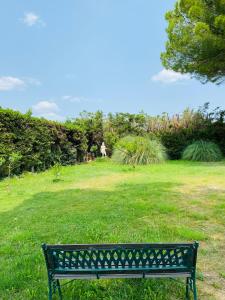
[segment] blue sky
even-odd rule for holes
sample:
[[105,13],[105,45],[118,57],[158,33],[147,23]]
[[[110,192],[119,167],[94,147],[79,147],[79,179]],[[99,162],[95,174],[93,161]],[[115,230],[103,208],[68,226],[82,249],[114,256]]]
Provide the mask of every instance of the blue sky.
[[163,51],[166,39],[164,14],[167,10],[173,8],[174,0],[161,0],[157,1],[143,0],[70,0],[64,1],[54,0],[19,0],[2,1],[0,13],[0,32],[2,39],[0,50],[0,106],[12,108],[24,112],[31,108],[34,115],[54,119],[63,120],[68,117],[77,116],[82,110],[95,111],[99,109],[105,112],[128,112],[135,113],[143,110],[150,114],[159,114],[163,112],[173,113],[180,112],[186,107],[197,108],[205,102],[210,102],[212,106],[224,106],[225,100],[225,85],[218,86],[211,84],[203,85],[197,81],[188,77],[163,70],[160,59],[160,52]]

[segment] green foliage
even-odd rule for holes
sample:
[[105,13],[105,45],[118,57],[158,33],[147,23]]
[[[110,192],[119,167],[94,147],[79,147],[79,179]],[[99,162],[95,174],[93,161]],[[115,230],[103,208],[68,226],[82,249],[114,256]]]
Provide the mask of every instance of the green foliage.
[[98,146],[96,145],[92,145],[90,149],[90,151],[93,155],[94,153],[95,158],[97,156],[98,152]]
[[20,164],[21,158],[22,160],[22,155],[18,152],[13,152],[8,155],[0,156],[0,170],[4,170],[4,172],[10,179],[11,175],[15,172],[16,174],[16,171],[18,168]]
[[163,162],[166,158],[166,153],[164,148],[160,142],[156,140],[151,139],[147,137],[133,136],[126,136],[118,141],[115,147],[112,158],[115,162],[123,164],[134,165],[132,166],[139,165],[144,165]]
[[207,102],[203,107],[198,109],[197,111],[188,109],[184,110],[183,113],[170,116],[166,113],[164,113],[160,116],[150,116],[142,113],[137,115],[120,113],[114,114],[109,114],[107,119],[106,117],[104,121],[104,138],[107,148],[107,153],[111,156],[113,147],[119,139],[127,135],[136,135],[143,136],[147,135],[152,138],[159,138],[166,148],[170,159],[177,159],[181,158],[182,153],[185,147],[193,141],[199,139],[203,139],[210,140],[218,144],[225,155],[225,111],[217,108],[211,112],[209,110],[209,105]]
[[[103,142],[103,114],[100,110],[95,113],[91,113],[84,111],[83,111],[78,118],[75,119],[71,121],[67,121],[67,124],[73,124],[74,128],[75,128],[83,133],[85,137],[87,146],[85,148],[85,152],[95,152],[95,155],[99,155],[100,153],[99,151],[101,143]],[[92,146],[95,146],[95,151],[91,151],[93,150]]]
[[146,127],[145,129],[147,119],[147,115],[143,113],[136,114],[124,113],[117,113],[115,114],[109,113],[107,117],[104,121],[104,141],[107,147],[107,153],[110,157],[112,154],[113,148],[117,141],[122,137],[129,135],[144,135],[146,132]]
[[0,158],[0,168],[5,162],[5,158],[1,157]]
[[68,165],[83,161],[87,157],[100,156],[100,146],[104,140],[107,148],[107,155],[111,156],[115,144],[122,138],[128,135],[147,136],[152,139],[159,139],[166,148],[169,158],[174,159],[180,159],[184,149],[195,140],[208,140],[217,143],[225,156],[225,111],[218,108],[209,112],[209,106],[207,103],[202,109],[196,110],[186,109],[183,113],[170,116],[166,113],[158,116],[150,116],[144,113],[135,114],[123,113],[110,114],[103,116],[102,112],[91,113],[83,112],[78,118],[68,121],[64,124],[31,117],[31,111],[24,114],[10,110],[0,108],[0,177],[8,176],[8,167],[9,157],[14,153],[19,153],[21,158],[13,169],[13,174],[18,174],[24,171],[40,171],[52,167],[55,163],[59,162],[63,165]]
[[53,182],[57,182],[61,180],[62,165],[61,164],[57,162],[52,168],[53,174],[54,175]]
[[166,15],[166,19],[168,22],[167,34],[168,32],[168,41],[166,45],[166,52],[162,53],[161,57],[164,67],[183,73],[190,73],[199,79],[203,82],[211,81],[212,82],[220,83],[224,80],[225,72],[225,0],[178,0],[173,11],[169,11]]
[[19,163],[22,157],[22,155],[20,153],[16,152],[12,152],[10,156],[9,155],[7,163],[8,171],[8,177],[11,177],[11,175],[14,169],[19,166]]
[[187,147],[184,151],[182,157],[185,160],[198,161],[209,162],[218,161],[222,160],[222,154],[218,146],[214,143],[200,140],[195,142]]
[[[64,125],[46,120],[31,117],[30,113],[24,114],[8,109],[0,109],[0,157],[5,161],[1,163],[0,170],[0,177],[8,175],[13,167],[15,173],[19,173],[23,171],[37,171],[44,170],[52,166],[61,159],[62,165],[72,164],[82,159],[86,148],[86,138],[83,132],[74,126],[72,125]],[[20,156],[18,160],[18,155]]]

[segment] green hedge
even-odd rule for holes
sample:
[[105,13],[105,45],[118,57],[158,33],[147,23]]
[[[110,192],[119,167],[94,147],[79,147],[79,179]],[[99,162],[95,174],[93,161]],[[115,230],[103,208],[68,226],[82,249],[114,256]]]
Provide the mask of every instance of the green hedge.
[[185,148],[192,143],[198,140],[204,140],[216,143],[220,148],[220,149],[225,157],[225,123],[221,123],[217,121],[210,123],[198,127],[190,128],[180,128],[176,130],[169,132],[163,132],[160,134],[161,140],[163,144],[166,148],[170,159],[180,159]]
[[111,154],[114,146],[119,139],[128,135],[138,135],[145,136],[146,134],[153,138],[156,137],[161,140],[161,141],[166,148],[170,159],[180,159],[184,150],[188,145],[197,140],[204,140],[216,143],[220,148],[225,156],[225,111],[218,108],[212,111],[209,111],[209,106],[207,102],[203,107],[195,111],[195,110],[186,109],[183,113],[170,116],[165,113],[159,116],[153,117],[143,113],[137,114],[122,113],[110,114],[108,116],[104,121],[104,140],[108,149],[108,153]]
[[159,139],[166,148],[170,159],[180,159],[183,151],[188,145],[197,140],[211,141],[217,144],[225,156],[225,111],[218,108],[209,113],[208,104],[207,104],[197,111],[186,109],[183,113],[170,116],[165,113],[159,116],[152,117],[144,113],[135,114],[125,113],[117,113],[104,116],[102,112],[98,111],[94,113],[82,112],[80,116],[63,124],[42,119],[32,117],[30,113],[24,114],[12,110],[0,108],[0,176],[4,176],[8,173],[8,169],[10,162],[14,165],[13,173],[19,173],[23,171],[37,171],[44,170],[59,162],[64,165],[71,164],[82,161],[88,152],[95,156],[100,155],[99,150],[103,140],[107,148],[107,154],[111,156],[114,146],[120,138],[129,135],[147,136]]
[[0,176],[4,176],[8,173],[7,169],[11,158],[18,153],[19,159],[14,167],[14,173],[19,173],[23,171],[37,171],[44,170],[59,162],[64,165],[71,164],[82,160],[87,148],[87,141],[85,136],[85,132],[71,124],[65,125],[59,123],[37,118],[31,117],[30,114],[22,114],[19,112],[7,109],[0,108],[0,157],[1,161],[0,172]]

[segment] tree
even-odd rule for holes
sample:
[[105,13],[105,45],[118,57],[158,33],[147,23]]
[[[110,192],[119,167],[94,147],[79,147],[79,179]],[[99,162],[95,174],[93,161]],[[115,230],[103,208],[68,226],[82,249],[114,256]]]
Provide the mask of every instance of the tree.
[[19,165],[19,161],[21,160],[22,156],[21,154],[17,152],[13,152],[8,158],[7,162],[8,172],[8,178],[10,178],[14,169]]
[[74,119],[72,122],[76,129],[78,129],[83,132],[86,137],[87,145],[87,152],[92,152],[91,149],[93,150],[93,146],[97,147],[96,154],[100,155],[100,146],[103,141],[103,113],[100,111],[94,112],[96,113],[92,113],[85,111],[83,111],[78,118]]
[[168,40],[166,44],[166,51],[161,54],[162,64],[168,69],[183,73],[189,73],[194,77],[201,80],[201,82],[205,83],[209,81],[219,84],[225,80],[225,0],[179,0],[175,5],[174,10],[167,12],[166,17],[168,24],[167,32],[168,34]]

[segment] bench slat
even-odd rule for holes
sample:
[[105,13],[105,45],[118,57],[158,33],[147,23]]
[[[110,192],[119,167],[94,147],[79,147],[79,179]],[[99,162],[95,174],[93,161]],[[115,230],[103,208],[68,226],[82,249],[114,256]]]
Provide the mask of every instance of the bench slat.
[[138,271],[142,273],[145,272],[149,272],[162,273],[166,272],[170,273],[177,272],[183,272],[183,271],[191,273],[192,269],[184,266],[174,266],[172,267],[151,267],[153,268],[148,267],[142,268],[144,267],[136,267],[128,268],[130,267],[124,268],[125,267],[118,268],[114,268],[108,269],[104,268],[92,269],[55,269],[54,272],[56,274],[61,274],[66,273],[64,274],[76,273],[80,274],[85,273],[96,273],[100,274],[109,273],[116,273],[123,272],[132,273],[136,271]]
[[186,246],[188,247],[193,246],[193,243],[121,243],[117,244],[115,243],[111,243],[109,244],[57,244],[50,244],[46,245],[46,244],[42,245],[48,248],[54,249],[69,250],[88,250],[93,248],[94,249],[117,249],[120,247],[125,248],[136,249],[140,249],[148,247],[157,248],[157,249],[172,248],[176,249],[177,247]]
[[97,279],[118,278],[175,278],[179,277],[186,278],[190,277],[190,273],[186,272],[181,272],[179,273],[168,273],[160,274],[156,273],[146,274],[141,273],[123,274],[124,273],[118,274],[99,274],[98,277],[94,274],[83,275],[81,274],[78,275],[74,274],[55,274],[54,277],[56,279]]

